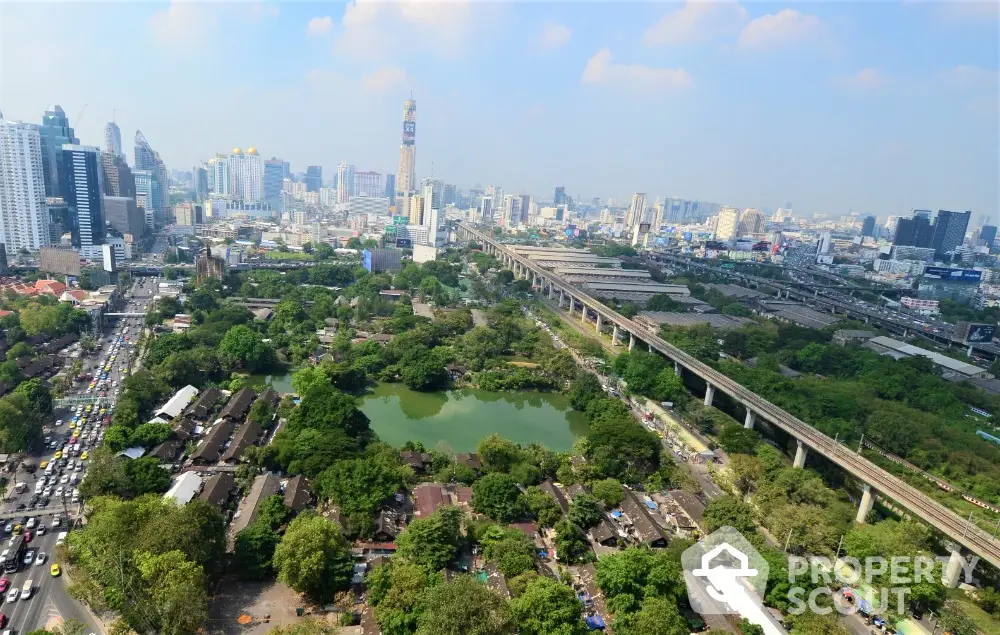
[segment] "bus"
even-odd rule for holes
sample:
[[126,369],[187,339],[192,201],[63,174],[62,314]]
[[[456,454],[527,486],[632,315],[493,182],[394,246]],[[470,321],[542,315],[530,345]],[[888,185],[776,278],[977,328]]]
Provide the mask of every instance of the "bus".
[[19,534],[12,537],[12,541],[7,555],[3,562],[4,571],[8,573],[14,573],[19,570],[23,562],[24,553],[26,550],[26,544],[23,534]]

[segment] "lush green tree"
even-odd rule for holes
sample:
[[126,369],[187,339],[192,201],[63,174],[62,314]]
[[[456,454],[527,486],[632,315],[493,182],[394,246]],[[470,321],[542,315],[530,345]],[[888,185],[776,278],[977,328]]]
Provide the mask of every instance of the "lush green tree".
[[522,516],[526,510],[525,503],[517,483],[510,475],[498,473],[491,473],[486,475],[473,485],[472,507],[478,512],[501,522],[511,522]]
[[535,545],[527,536],[518,530],[492,525],[479,538],[486,560],[496,564],[505,577],[511,578],[535,568]]
[[167,635],[187,635],[196,633],[208,617],[208,596],[202,567],[189,561],[183,552],[175,550],[160,554],[137,554],[137,565],[141,578],[148,590],[148,602],[145,607],[146,613],[155,612],[157,630]]
[[255,522],[235,535],[234,563],[237,573],[243,580],[262,580],[270,578],[274,573],[272,562],[275,550],[280,540],[280,536],[267,525],[259,522]]
[[138,426],[130,435],[130,442],[136,445],[140,445],[148,448],[159,444],[169,439],[172,433],[172,428],[170,424],[154,423],[148,423]]
[[791,634],[796,635],[851,635],[852,631],[844,624],[840,620],[836,612],[824,615],[817,614],[811,611],[806,611],[790,618],[792,625]]
[[570,405],[576,410],[585,411],[592,400],[604,396],[604,392],[598,379],[594,374],[583,369],[579,369],[570,389],[569,394]]
[[682,569],[677,555],[663,552],[654,552],[646,548],[632,547],[602,558],[596,564],[596,581],[608,598],[627,595],[638,600],[647,595],[674,599],[684,596],[685,589]]
[[312,512],[305,512],[290,523],[274,552],[273,565],[279,579],[297,591],[305,594],[314,602],[324,604],[329,602],[335,592],[348,586],[352,573],[352,558],[349,546],[334,523]]
[[460,540],[462,513],[458,508],[447,506],[439,509],[429,517],[414,519],[397,538],[398,555],[422,567],[429,572],[441,571],[454,557]]
[[624,635],[686,635],[690,632],[690,628],[680,614],[674,601],[664,598],[651,597],[643,600],[639,612],[617,618],[614,623],[615,632]]
[[412,633],[416,628],[418,614],[417,609],[424,591],[437,581],[438,574],[430,574],[420,566],[395,558],[390,563],[377,567],[368,573],[366,583],[369,593],[369,601],[375,608],[375,616],[383,633],[387,635],[395,633]]
[[537,486],[528,487],[524,497],[525,502],[530,512],[536,519],[540,527],[552,527],[562,518],[562,513],[556,500],[550,495],[542,490]]
[[750,536],[756,534],[756,524],[754,520],[752,507],[737,497],[728,495],[711,500],[706,507],[703,517],[708,531],[712,532],[721,527],[730,526],[736,529],[745,536]]
[[345,514],[357,513],[372,515],[379,506],[404,487],[406,478],[413,473],[399,464],[398,454],[389,447],[381,447],[377,450],[368,452],[362,457],[337,461],[320,475],[317,485],[318,491],[340,507]]
[[561,562],[567,564],[575,564],[583,561],[590,552],[590,548],[582,529],[566,519],[557,523],[554,528],[555,532],[555,543],[557,554],[557,559]]
[[592,482],[590,485],[591,490],[594,496],[603,503],[606,509],[612,509],[618,506],[624,499],[625,495],[621,483],[617,480],[613,478],[609,478]]
[[604,511],[600,502],[594,496],[584,493],[579,495],[570,503],[568,517],[569,521],[586,530],[590,528],[596,526],[604,515]]
[[149,493],[162,493],[168,491],[172,479],[170,473],[160,465],[159,460],[154,457],[143,457],[136,459],[126,459],[118,457],[120,461],[125,461],[125,476],[129,486],[124,492],[120,491],[118,493],[126,497],[139,496]]
[[523,593],[510,604],[511,613],[520,633],[527,635],[582,635],[588,631],[582,619],[582,604],[571,587],[546,577],[537,577],[528,583]]
[[515,443],[496,434],[492,434],[481,440],[477,446],[477,453],[487,471],[496,472],[509,472],[512,466],[522,460],[523,454],[520,447]]
[[43,384],[41,380],[36,378],[29,380],[23,382],[16,387],[15,393],[21,395],[25,398],[27,407],[35,416],[40,417],[50,414],[52,410],[53,402],[50,390]]
[[720,446],[728,453],[753,454],[755,451],[758,443],[758,439],[756,433],[737,424],[730,424],[724,427],[718,438]]
[[512,635],[516,629],[510,617],[508,604],[501,596],[469,576],[462,575],[449,582],[432,587],[422,594],[421,604],[427,608],[419,613],[416,635]]
[[247,326],[243,325],[237,325],[229,329],[219,345],[219,356],[225,366],[231,370],[242,370],[252,373],[272,367],[275,363],[275,354],[271,346],[263,342],[261,337]]
[[628,407],[618,399],[601,399],[593,399],[587,407],[587,414],[590,424],[587,436],[587,455],[602,474],[628,481],[642,480],[659,468],[662,451],[660,439],[634,419]]

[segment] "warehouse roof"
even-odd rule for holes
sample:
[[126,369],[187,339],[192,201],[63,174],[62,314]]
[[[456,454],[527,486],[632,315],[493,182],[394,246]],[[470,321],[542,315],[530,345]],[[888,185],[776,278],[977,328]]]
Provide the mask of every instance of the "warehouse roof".
[[619,282],[588,282],[584,284],[585,290],[604,291],[612,291],[616,290],[657,294],[663,293],[674,295],[689,295],[690,291],[686,285],[676,285],[653,283],[631,282],[621,281]]
[[738,328],[753,321],[747,318],[731,316],[720,314],[711,314],[671,312],[644,311],[639,313],[635,319],[639,322],[643,322],[655,325],[688,326],[707,324],[714,328],[721,328],[725,329]]
[[896,352],[906,356],[922,356],[928,358],[935,364],[947,370],[969,377],[985,377],[989,374],[986,369],[932,351],[908,344],[904,342],[883,336],[878,336],[869,340],[867,344],[880,348]]

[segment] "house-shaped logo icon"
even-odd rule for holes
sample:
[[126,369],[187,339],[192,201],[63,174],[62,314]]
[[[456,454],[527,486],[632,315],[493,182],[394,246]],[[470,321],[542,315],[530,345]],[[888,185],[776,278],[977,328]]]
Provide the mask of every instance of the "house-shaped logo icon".
[[[708,583],[705,590],[714,599],[721,602],[729,602],[723,589],[730,585],[722,583],[741,577],[752,577],[757,575],[758,570],[749,568],[749,559],[747,555],[727,542],[723,542],[701,556],[701,567],[692,571],[691,574],[697,577],[707,579]],[[722,564],[712,568],[711,563],[724,554],[728,554],[740,564],[736,569]]]

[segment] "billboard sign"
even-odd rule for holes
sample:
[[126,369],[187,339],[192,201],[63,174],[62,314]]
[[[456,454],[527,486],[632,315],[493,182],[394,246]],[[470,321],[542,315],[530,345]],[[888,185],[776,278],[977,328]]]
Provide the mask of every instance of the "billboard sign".
[[958,322],[953,332],[953,340],[965,343],[991,343],[996,333],[997,328],[997,324],[987,324],[963,322]]
[[412,248],[412,240],[408,238],[397,238],[395,244],[397,248]]
[[415,136],[415,121],[403,121],[403,143],[409,145],[414,144]]
[[937,277],[943,280],[947,280],[961,282],[980,283],[982,278],[982,271],[970,269],[960,269],[944,267],[929,266],[924,269],[924,276]]
[[393,215],[393,225],[407,225],[409,222],[409,217],[404,215]]
[[687,242],[691,241],[693,236],[691,232],[685,232],[683,235],[683,240]]

